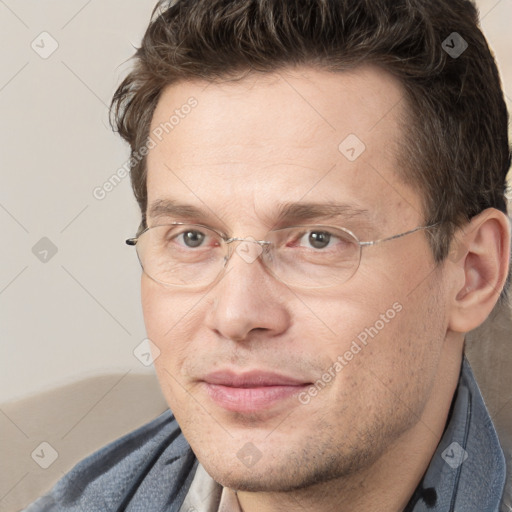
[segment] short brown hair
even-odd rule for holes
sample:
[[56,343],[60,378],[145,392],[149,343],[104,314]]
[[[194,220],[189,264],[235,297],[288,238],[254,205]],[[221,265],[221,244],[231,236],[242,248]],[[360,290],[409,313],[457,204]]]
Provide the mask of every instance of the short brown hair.
[[[378,66],[399,78],[405,89],[408,103],[407,128],[400,152],[401,177],[422,192],[425,223],[444,222],[430,241],[435,259],[438,263],[446,257],[454,230],[488,207],[493,207],[507,213],[506,178],[511,159],[508,137],[508,116],[496,64],[478,24],[478,13],[472,1],[463,0],[160,0],[154,10],[151,22],[135,55],[134,68],[121,84],[112,99],[112,125],[130,145],[134,164],[131,171],[132,186],[143,216],[139,231],[146,226],[146,160],[138,152],[147,141],[152,117],[163,88],[179,81],[198,79],[212,82],[239,79],[249,72],[269,73],[301,65],[337,72],[368,63]],[[459,55],[449,51],[457,43],[464,51]]]

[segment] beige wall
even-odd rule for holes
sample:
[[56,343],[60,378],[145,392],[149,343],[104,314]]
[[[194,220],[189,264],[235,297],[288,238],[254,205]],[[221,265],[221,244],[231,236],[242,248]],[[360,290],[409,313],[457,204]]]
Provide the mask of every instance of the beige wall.
[[[23,0],[0,1],[0,31],[2,35],[0,79],[0,125],[2,186],[0,190],[0,222],[2,237],[2,258],[0,268],[0,402],[28,395],[53,386],[106,371],[151,371],[134,358],[133,351],[146,336],[139,304],[139,269],[133,249],[124,246],[124,239],[134,233],[138,222],[138,213],[127,178],[101,200],[94,198],[93,191],[113,175],[126,161],[129,152],[108,127],[107,104],[126,66],[122,64],[132,53],[147,23],[154,0],[100,0],[27,2]],[[484,29],[500,63],[509,107],[512,103],[511,0],[479,0]],[[46,56],[56,43],[59,47],[52,55]]]

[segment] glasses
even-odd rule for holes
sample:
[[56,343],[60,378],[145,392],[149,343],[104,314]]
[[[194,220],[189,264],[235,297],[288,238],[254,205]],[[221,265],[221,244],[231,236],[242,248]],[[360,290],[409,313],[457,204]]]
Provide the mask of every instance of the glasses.
[[198,224],[174,223],[146,228],[137,238],[128,238],[125,243],[135,247],[142,269],[150,278],[160,284],[185,288],[202,288],[214,283],[221,275],[234,251],[234,242],[240,242],[236,248],[237,254],[248,263],[252,263],[258,259],[275,278],[292,287],[301,288],[323,288],[341,285],[354,275],[360,264],[362,248],[397,239],[421,230],[429,229],[438,225],[421,226],[406,232],[374,241],[360,241],[349,229],[320,225],[295,226],[271,230],[263,241],[250,237],[244,238],[230,237],[210,227]]

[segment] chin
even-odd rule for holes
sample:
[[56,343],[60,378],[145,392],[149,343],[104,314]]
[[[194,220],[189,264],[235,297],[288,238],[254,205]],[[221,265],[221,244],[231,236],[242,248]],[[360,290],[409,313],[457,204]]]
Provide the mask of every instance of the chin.
[[221,485],[237,491],[265,493],[280,492],[288,492],[308,487],[312,484],[304,482],[292,482],[293,478],[291,475],[285,475],[281,473],[280,477],[276,479],[275,475],[270,478],[268,472],[253,472],[249,469],[227,473],[216,470],[212,472],[205,467],[212,478]]
[[293,461],[281,462],[271,460],[266,463],[261,461],[251,468],[236,463],[236,467],[227,467],[225,459],[210,456],[203,461],[203,457],[197,457],[205,469],[214,480],[223,486],[237,491],[270,493],[275,492],[291,492],[322,484],[335,479],[341,479],[354,473],[354,461],[333,460],[325,461],[321,466],[315,465],[313,461],[306,463],[307,457],[301,461],[294,457]]

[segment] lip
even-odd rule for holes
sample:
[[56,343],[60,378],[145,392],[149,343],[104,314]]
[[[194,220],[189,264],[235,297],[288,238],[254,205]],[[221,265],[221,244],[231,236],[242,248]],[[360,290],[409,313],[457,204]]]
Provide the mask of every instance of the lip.
[[311,382],[272,372],[260,371],[251,371],[243,373],[237,373],[230,371],[217,371],[207,375],[203,380],[207,394],[219,406],[230,411],[241,412],[252,412],[273,407],[299,393],[311,385]]
[[272,386],[297,386],[310,384],[310,382],[292,377],[273,372],[254,370],[242,373],[238,373],[227,370],[213,372],[207,375],[203,379],[206,383],[238,388],[250,388]]

